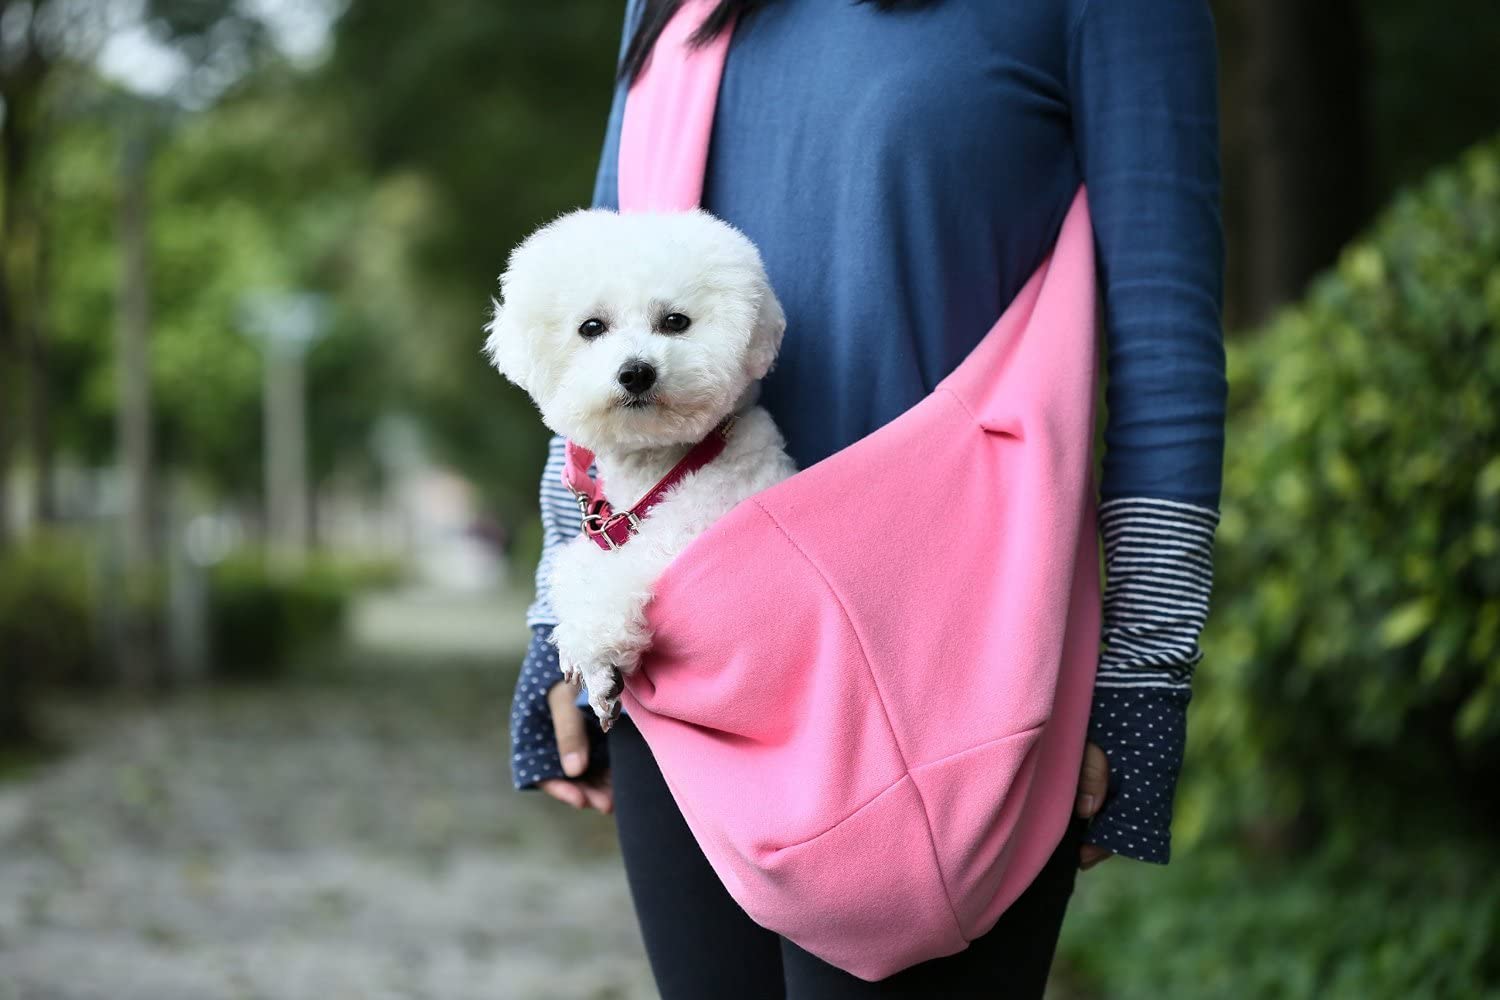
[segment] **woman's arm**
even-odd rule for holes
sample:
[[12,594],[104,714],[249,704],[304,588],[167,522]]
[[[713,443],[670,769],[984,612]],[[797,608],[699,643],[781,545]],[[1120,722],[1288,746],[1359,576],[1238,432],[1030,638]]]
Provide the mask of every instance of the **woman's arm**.
[[553,436],[540,483],[540,509],[543,532],[543,550],[535,574],[536,597],[528,609],[527,622],[532,635],[514,693],[511,711],[511,752],[513,783],[517,789],[533,788],[548,780],[568,777],[561,760],[549,698],[552,688],[562,681],[557,650],[549,640],[557,621],[548,590],[551,565],[559,548],[579,533],[579,511],[562,484],[563,439]]
[[1182,760],[1191,675],[1202,654],[1198,641],[1207,616],[1222,466],[1226,385],[1221,325],[1223,257],[1220,211],[1217,62],[1213,23],[1206,0],[1085,0],[1071,28],[1069,74],[1075,138],[1095,228],[1107,335],[1107,424],[1099,522],[1105,550],[1104,638],[1089,735],[1109,755],[1111,793],[1091,826],[1089,841],[1114,853],[1162,863],[1169,858],[1171,805]]

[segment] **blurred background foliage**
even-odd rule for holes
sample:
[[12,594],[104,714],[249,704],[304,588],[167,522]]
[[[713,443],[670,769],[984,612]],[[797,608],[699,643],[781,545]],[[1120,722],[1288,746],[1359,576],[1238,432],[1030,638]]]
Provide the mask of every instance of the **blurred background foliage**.
[[1305,300],[1229,346],[1231,412],[1212,616],[1190,712],[1188,763],[1177,801],[1176,860],[1167,871],[1125,870],[1081,893],[1063,950],[1081,976],[1111,996],[1484,997],[1500,991],[1500,877],[1493,866],[1500,774],[1500,417],[1493,403],[1500,378],[1500,141],[1497,134],[1399,196],[1313,285]]
[[[490,292],[510,246],[537,223],[588,200],[612,84],[622,4],[572,0],[530,5],[453,0],[437,9],[392,0],[258,4],[226,0],[0,0],[0,746],[27,746],[46,736],[35,707],[57,688],[120,687],[158,691],[192,678],[169,655],[181,585],[183,509],[235,525],[199,570],[212,677],[263,678],[336,638],[351,596],[399,580],[390,546],[365,552],[325,525],[353,500],[385,505],[405,480],[391,454],[412,447],[472,485],[486,530],[503,537],[522,581],[537,537],[533,493],[546,437],[526,400],[482,363],[478,350]],[[1083,996],[1463,997],[1500,994],[1500,885],[1491,862],[1500,791],[1500,580],[1500,87],[1493,86],[1500,8],[1491,0],[1412,5],[1395,0],[1216,0],[1222,59],[1231,416],[1214,607],[1193,705],[1189,762],[1178,804],[1177,858],[1166,872],[1117,862],[1085,877],[1062,948],[1061,988]],[[265,547],[264,357],[244,318],[247,291],[316,293],[326,305],[323,334],[306,355],[308,471],[313,551],[290,569]],[[131,382],[131,332],[144,335],[143,378]],[[131,451],[129,426],[147,427],[150,452]]]

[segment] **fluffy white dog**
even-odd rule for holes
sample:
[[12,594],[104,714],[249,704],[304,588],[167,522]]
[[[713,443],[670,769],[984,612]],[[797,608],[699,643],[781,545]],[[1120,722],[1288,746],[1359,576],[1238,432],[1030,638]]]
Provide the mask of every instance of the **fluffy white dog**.
[[622,675],[635,669],[652,642],[645,614],[658,575],[692,540],[743,499],[780,481],[795,471],[780,433],[765,410],[755,405],[759,381],[771,367],[784,333],[785,319],[754,245],[737,230],[705,213],[630,214],[590,209],[567,214],[533,234],[512,252],[488,330],[485,351],[499,371],[530,394],[548,427],[595,453],[598,472],[614,511],[628,510],[729,416],[736,415],[721,454],[673,487],[618,549],[605,549],[581,534],[557,554],[549,589],[559,623],[553,633],[565,676],[586,686],[590,704],[607,730],[618,714]]

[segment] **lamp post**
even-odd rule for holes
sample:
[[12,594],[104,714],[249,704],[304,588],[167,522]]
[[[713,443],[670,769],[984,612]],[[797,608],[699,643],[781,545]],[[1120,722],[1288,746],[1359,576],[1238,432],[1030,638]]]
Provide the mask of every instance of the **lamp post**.
[[310,541],[305,362],[306,352],[326,329],[327,305],[323,296],[310,293],[261,293],[249,294],[242,304],[242,326],[259,341],[262,351],[264,380],[263,389],[264,464],[267,525],[271,555],[278,564],[292,569],[301,565]]

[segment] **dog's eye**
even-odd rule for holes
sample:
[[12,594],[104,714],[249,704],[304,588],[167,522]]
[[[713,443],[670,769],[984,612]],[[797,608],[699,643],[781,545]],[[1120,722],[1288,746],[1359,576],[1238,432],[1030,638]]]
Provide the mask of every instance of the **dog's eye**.
[[673,333],[680,333],[688,329],[691,324],[690,318],[683,314],[674,312],[666,315],[661,322],[663,331]]
[[589,318],[582,323],[578,329],[578,333],[586,339],[593,339],[603,334],[607,328],[605,323],[601,320],[597,318]]

